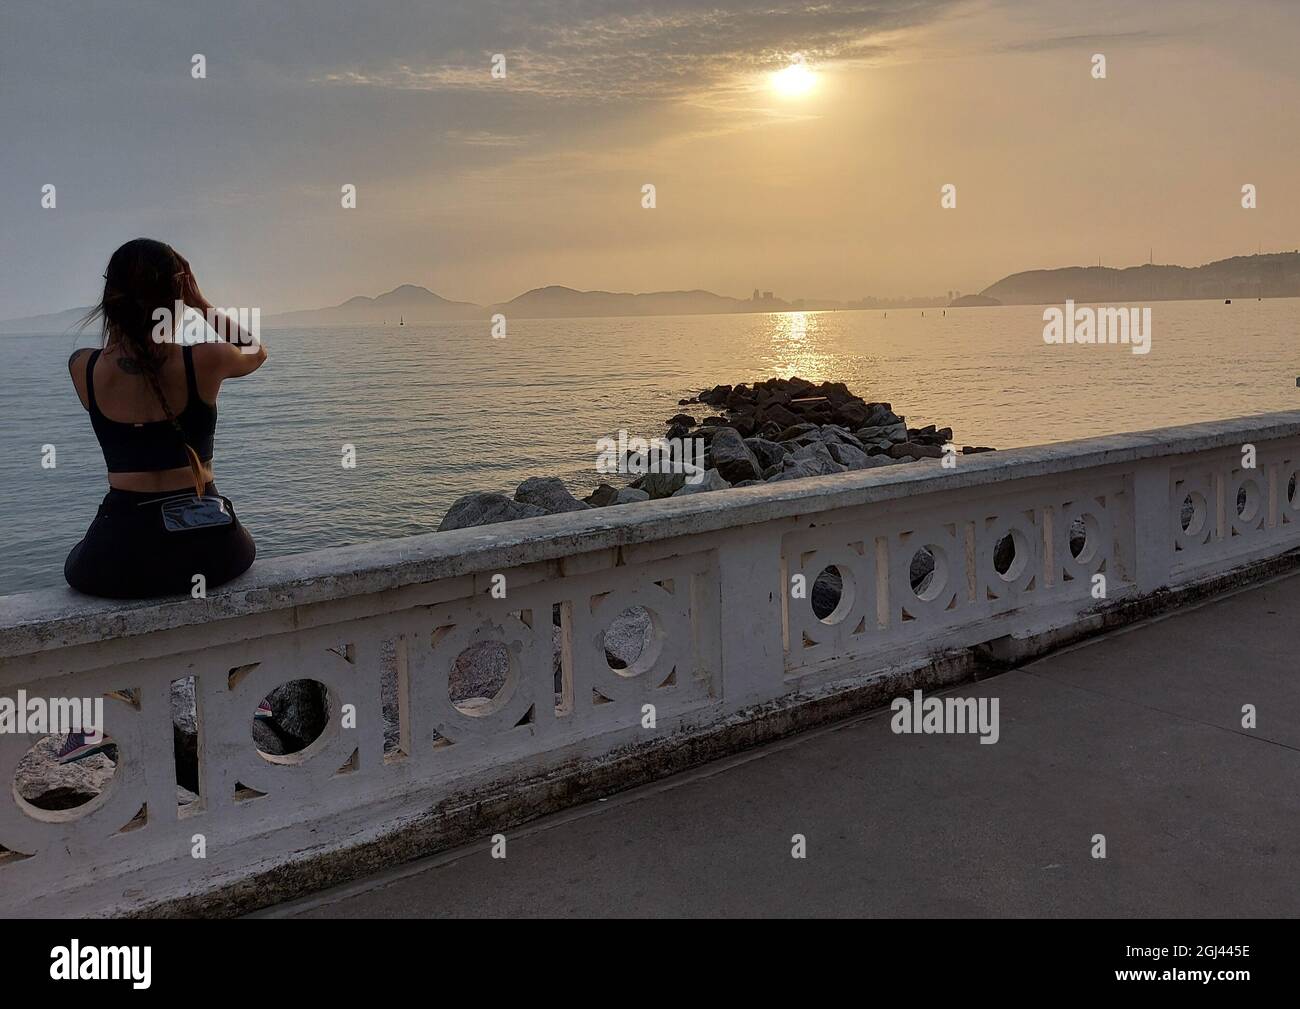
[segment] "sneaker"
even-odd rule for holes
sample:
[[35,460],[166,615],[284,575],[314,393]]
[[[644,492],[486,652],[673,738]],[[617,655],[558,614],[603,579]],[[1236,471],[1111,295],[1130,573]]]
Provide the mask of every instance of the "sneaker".
[[69,734],[56,754],[57,761],[61,764],[67,764],[79,761],[95,754],[102,753],[109,747],[116,745],[108,734],[102,734],[98,741],[90,742],[84,732],[74,732]]
[[263,699],[260,703],[255,713],[255,719],[268,720],[273,718],[273,712],[267,699]]

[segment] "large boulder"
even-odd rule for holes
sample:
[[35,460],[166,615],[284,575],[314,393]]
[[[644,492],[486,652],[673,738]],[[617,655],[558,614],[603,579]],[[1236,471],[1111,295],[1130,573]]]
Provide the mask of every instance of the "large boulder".
[[509,653],[505,644],[499,641],[481,641],[470,646],[456,658],[448,675],[448,694],[457,705],[471,710],[494,698],[506,683],[509,672]]
[[721,476],[718,470],[714,468],[706,471],[702,480],[694,484],[687,482],[671,495],[675,497],[693,494],[727,489],[731,486],[729,482]]
[[857,430],[855,436],[864,450],[870,455],[886,452],[895,442],[888,434],[889,429],[881,427],[865,427]]
[[759,422],[755,414],[747,411],[734,414],[726,421],[726,425],[740,433],[743,438],[752,437],[757,433]]
[[741,480],[758,478],[763,468],[738,431],[731,428],[718,430],[710,444],[709,453],[713,468],[730,484]]
[[828,446],[835,443],[845,444],[858,449],[863,449],[863,444],[860,439],[846,429],[829,423],[818,430],[818,437]]
[[530,477],[520,484],[515,493],[515,501],[521,503],[539,507],[549,514],[586,510],[592,506],[584,502],[577,500],[568,490],[558,477]]
[[875,426],[888,427],[900,423],[902,419],[892,411],[890,404],[885,403],[868,404],[868,414],[863,426]]
[[648,493],[651,499],[670,497],[685,484],[686,474],[682,472],[669,472],[665,473],[648,473],[635,482],[633,486]]
[[272,711],[272,717],[269,721],[286,742],[285,753],[292,753],[304,748],[317,738],[327,725],[330,716],[327,691],[323,684],[314,679],[300,679],[285,683],[272,690],[267,699]]
[[616,503],[620,490],[607,483],[600,483],[594,491],[583,500],[593,507],[605,507]]
[[474,492],[460,497],[451,505],[439,526],[437,531],[444,531],[492,524],[545,515],[546,511],[538,506],[513,500],[503,494],[491,492]]
[[802,461],[816,467],[820,475],[828,475],[842,472],[845,468],[835,460],[827,446],[821,442],[803,446],[795,451],[785,462],[786,467]]
[[646,608],[637,606],[626,610],[614,619],[604,635],[604,647],[607,661],[612,669],[622,669],[631,666],[650,645],[653,628],[652,618]]
[[772,402],[759,408],[758,417],[764,422],[771,422],[782,428],[788,427],[799,423],[799,417],[782,402]]
[[184,734],[192,736],[197,736],[197,703],[194,677],[186,676],[172,681],[170,692],[170,705],[173,723],[177,730]]
[[943,454],[941,447],[915,442],[903,442],[892,445],[888,451],[888,455],[898,459],[908,456],[915,458],[941,458]]
[[743,383],[734,387],[727,397],[725,404],[730,410],[739,410],[751,405],[756,395]]
[[[1087,533],[1086,525],[1082,517],[1073,520],[1070,527],[1068,537],[1068,545],[1073,557],[1078,558],[1086,545]],[[1183,505],[1180,516],[1180,521],[1184,529],[1189,527],[1194,511],[1194,506],[1189,499],[1184,499]]]
[[842,578],[837,568],[829,567],[818,574],[814,580],[810,594],[811,606],[817,618],[823,620],[831,614],[839,603],[842,596]]
[[873,465],[871,461],[872,457],[862,450],[847,444],[842,444],[837,442],[828,446],[829,453],[835,461],[850,470],[855,470],[868,468]]
[[927,547],[923,547],[912,556],[909,567],[909,581],[914,591],[919,595],[927,591],[932,580],[935,566],[933,553]]
[[836,406],[832,414],[836,422],[850,428],[855,428],[865,423],[871,414],[863,400],[852,398]]
[[756,437],[744,440],[746,445],[762,469],[766,469],[781,462],[786,454],[785,448],[778,443],[762,438]]
[[791,457],[786,459],[784,467],[779,471],[767,477],[766,482],[781,482],[825,475],[821,467],[808,459],[795,460]]
[[630,487],[619,490],[613,503],[619,505],[650,500],[650,495],[644,490]]
[[780,442],[791,441],[810,433],[816,436],[819,429],[816,424],[801,422],[783,428],[772,440]]

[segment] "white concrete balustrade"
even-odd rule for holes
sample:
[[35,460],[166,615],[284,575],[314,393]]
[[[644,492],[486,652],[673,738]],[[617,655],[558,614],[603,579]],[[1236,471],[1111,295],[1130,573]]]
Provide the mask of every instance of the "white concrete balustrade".
[[[0,696],[106,696],[107,730],[118,745],[118,766],[105,792],[76,810],[39,811],[16,794],[13,772],[34,738],[0,734],[0,914],[88,914],[130,911],[207,898],[217,910],[257,904],[248,881],[278,894],[347,875],[325,857],[365,851],[370,865],[419,852],[383,844],[432,817],[550,775],[580,775],[655,747],[686,745],[710,730],[810,696],[827,696],[977,644],[1068,629],[1126,602],[1242,569],[1300,546],[1300,413],[1286,413],[964,457],[950,470],[931,462],[573,513],[261,561],[243,579],[204,598],[119,604],[50,591],[0,598]],[[322,736],[298,754],[269,757],[255,747],[250,726],[259,700],[279,684],[305,677],[327,686],[332,718]],[[448,675],[458,655],[482,641],[501,641],[509,651],[509,675],[495,698],[453,702]],[[171,707],[172,682],[193,676],[197,698],[199,798],[179,804]],[[629,668],[611,669],[602,637],[613,619],[628,607],[645,607],[654,625],[648,646]],[[839,605],[823,619],[812,611],[811,588],[828,566],[844,580]],[[384,675],[395,677],[397,744],[385,746]],[[913,589],[911,560],[923,546],[935,558],[934,575]],[[1255,447],[1256,468],[1242,468],[1245,444]],[[497,574],[505,576],[505,599],[490,592]],[[804,575],[809,592],[793,596],[794,575]],[[1105,599],[1094,598],[1095,575],[1105,576]],[[654,705],[655,727],[644,727],[646,704]],[[328,863],[315,877],[294,870]],[[201,834],[207,857],[192,857]]]

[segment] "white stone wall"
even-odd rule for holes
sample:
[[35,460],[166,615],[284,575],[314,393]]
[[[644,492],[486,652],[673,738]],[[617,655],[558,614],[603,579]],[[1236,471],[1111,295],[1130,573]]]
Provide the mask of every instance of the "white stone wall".
[[[230,885],[261,871],[379,838],[472,788],[608,755],[653,736],[687,736],[799,691],[850,688],[884,669],[918,664],[947,650],[1068,627],[1106,607],[1300,547],[1300,501],[1288,492],[1300,461],[1300,412],[963,457],[948,471],[938,461],[547,517],[259,562],[247,576],[204,599],[112,604],[55,591],[0,598],[0,696],[106,696],[107,730],[118,744],[118,765],[102,795],[75,810],[36,810],[12,788],[15,768],[35,739],[0,736],[0,914],[113,913]],[[321,737],[297,755],[260,753],[250,729],[258,701],[281,682],[318,679],[329,691],[332,719]],[[503,642],[510,656],[505,685],[496,697],[452,703],[448,674],[458,654],[484,641]],[[178,803],[171,706],[173,680],[194,677],[199,757],[198,798]],[[650,644],[631,667],[614,670],[606,659],[603,632],[629,606],[651,613]],[[828,565],[844,575],[840,605],[823,620],[811,610],[811,586]],[[918,595],[910,581],[911,558],[923,546],[936,558],[935,573]],[[384,747],[384,671],[396,693],[397,745]],[[997,543],[1010,534],[1016,555],[1003,574],[993,565]],[[1078,557],[1070,548],[1070,527],[1087,530]],[[792,576],[805,575],[808,595],[791,597]],[[1242,468],[1244,444],[1255,445],[1257,468]],[[506,576],[506,598],[492,596],[493,575]],[[1098,573],[1107,579],[1104,601],[1091,591]],[[642,726],[647,703],[655,706],[655,729]],[[202,835],[207,858],[192,858],[196,835]],[[1190,494],[1193,519],[1186,530],[1180,518]],[[559,692],[553,650],[559,642]]]

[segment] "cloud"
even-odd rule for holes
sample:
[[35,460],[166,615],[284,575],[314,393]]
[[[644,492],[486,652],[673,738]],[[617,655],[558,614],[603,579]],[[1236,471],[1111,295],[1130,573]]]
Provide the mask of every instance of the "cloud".
[[[648,7],[634,3],[570,4],[561,8],[533,5],[513,16],[496,19],[495,30],[480,37],[483,49],[467,48],[422,61],[408,59],[357,63],[318,74],[313,80],[329,84],[415,91],[485,91],[496,89],[557,99],[600,101],[679,98],[699,93],[702,89],[783,65],[796,52],[813,62],[866,58],[883,52],[882,36],[929,23],[962,4],[962,0],[887,0],[871,3],[777,5],[760,9],[737,2],[697,5],[679,2]],[[490,73],[491,56],[499,52],[506,56],[507,77],[494,80]]]
[[507,134],[494,132],[487,130],[448,130],[443,133],[444,138],[450,141],[470,146],[493,147],[521,147],[527,145],[532,138],[531,134]]
[[1089,48],[1094,50],[1099,46],[1111,44],[1125,45],[1131,43],[1155,45],[1172,37],[1169,33],[1161,33],[1139,30],[1135,31],[1063,35],[1031,39],[1007,44],[1001,47],[1002,51],[1042,52],[1069,49]]

